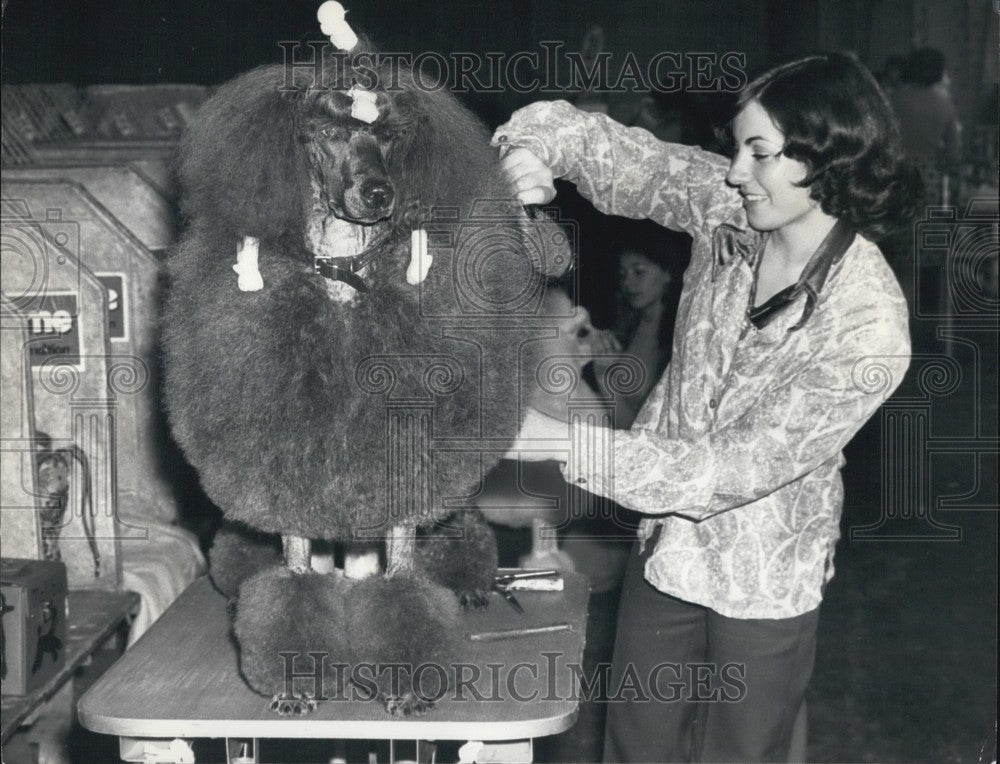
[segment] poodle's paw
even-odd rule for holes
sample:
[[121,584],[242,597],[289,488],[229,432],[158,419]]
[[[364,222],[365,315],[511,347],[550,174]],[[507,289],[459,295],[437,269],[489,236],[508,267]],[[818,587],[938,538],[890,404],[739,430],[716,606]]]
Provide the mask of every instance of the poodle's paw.
[[420,697],[411,691],[400,695],[384,695],[382,699],[387,712],[393,716],[409,717],[422,715],[434,708],[434,702]]
[[269,709],[281,716],[305,716],[313,712],[318,705],[312,694],[306,693],[299,694],[282,692],[273,696]]
[[239,647],[239,670],[251,689],[268,698],[284,692],[295,694],[308,693],[321,698],[324,690],[320,681],[311,675],[324,661],[343,661],[349,650],[344,623],[344,583],[334,576],[314,573],[296,574],[286,568],[279,566],[262,572],[241,584],[232,630]]
[[490,592],[482,589],[476,589],[472,590],[467,590],[458,592],[459,603],[465,610],[482,610],[488,608],[490,597]]

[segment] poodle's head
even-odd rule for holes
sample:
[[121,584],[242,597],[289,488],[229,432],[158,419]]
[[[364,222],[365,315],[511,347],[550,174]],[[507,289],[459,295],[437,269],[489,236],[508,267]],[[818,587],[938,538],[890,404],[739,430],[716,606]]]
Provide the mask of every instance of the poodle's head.
[[356,98],[341,90],[327,89],[304,93],[301,97],[297,130],[308,156],[312,185],[317,191],[323,207],[339,219],[358,224],[371,224],[388,218],[394,210],[395,190],[387,168],[387,158],[392,142],[392,130],[378,120],[388,105],[384,94],[371,93],[370,109],[377,117],[369,123],[351,114],[357,107]]
[[[261,240],[288,239],[300,241],[319,205],[324,214],[365,226],[391,217],[398,197],[386,165],[392,139],[390,120],[379,118],[370,123],[355,116],[355,100],[342,80],[321,81],[313,70],[275,65],[256,69],[222,85],[200,110],[181,142],[179,174],[182,186],[182,208],[188,219],[211,220],[215,229],[237,237],[252,236]],[[389,111],[389,98],[381,91],[368,94],[379,114]]]

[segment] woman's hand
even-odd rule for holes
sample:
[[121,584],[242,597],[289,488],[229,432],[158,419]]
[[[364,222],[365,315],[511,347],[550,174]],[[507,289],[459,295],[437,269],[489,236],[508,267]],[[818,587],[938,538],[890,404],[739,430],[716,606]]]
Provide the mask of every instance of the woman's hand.
[[589,311],[581,306],[576,306],[572,317],[563,322],[558,329],[559,333],[558,346],[559,354],[571,361],[577,369],[581,369],[590,362],[598,351],[595,341],[604,342],[603,338],[598,338],[605,333],[595,328],[591,323]]
[[612,331],[608,330],[604,330],[594,329],[590,344],[595,361],[600,361],[601,356],[616,356],[622,353],[622,346]]
[[552,200],[556,194],[552,170],[533,153],[528,149],[515,146],[506,151],[501,160],[501,166],[508,178],[515,196],[525,205],[535,205],[544,204]]
[[604,383],[604,374],[610,367],[624,357],[623,348],[614,333],[609,330],[596,330],[591,343],[594,363],[594,369],[596,380],[603,392],[608,393],[603,389]]
[[543,461],[552,460],[564,462],[568,461],[570,444],[568,423],[546,415],[529,406],[523,423],[516,439],[504,458],[526,461]]

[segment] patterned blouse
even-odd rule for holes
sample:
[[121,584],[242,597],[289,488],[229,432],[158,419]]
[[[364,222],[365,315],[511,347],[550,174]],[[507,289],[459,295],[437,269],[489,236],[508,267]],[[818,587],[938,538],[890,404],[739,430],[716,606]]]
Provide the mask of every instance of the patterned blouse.
[[728,160],[697,148],[663,143],[641,128],[627,128],[599,114],[581,112],[565,102],[541,102],[520,110],[496,132],[495,141],[528,148],[606,213],[651,220],[693,236],[693,252],[678,310],[672,360],[630,430],[612,430],[591,419],[570,424],[571,454],[563,476],[589,490],[647,515],[639,530],[642,544],[662,525],[655,550],[646,564],[645,578],[659,590],[733,618],[788,618],[818,608],[825,584],[831,577],[843,499],[841,450],[901,382],[910,358],[907,306],[896,279],[875,244],[850,232],[834,258],[811,263],[785,305],[766,322],[750,320],[756,263],[767,236],[750,229],[737,191],[725,184]]

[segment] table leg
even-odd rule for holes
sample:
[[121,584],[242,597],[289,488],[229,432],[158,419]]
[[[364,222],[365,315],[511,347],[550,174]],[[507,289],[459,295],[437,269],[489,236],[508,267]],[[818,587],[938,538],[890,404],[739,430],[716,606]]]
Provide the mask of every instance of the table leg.
[[[403,748],[405,753],[399,754],[397,740],[389,738],[389,753],[388,764],[432,764],[436,759],[437,742],[417,739],[410,748],[409,740]],[[413,753],[412,759],[408,754],[412,749]]]
[[529,739],[495,742],[469,741],[459,749],[459,764],[530,764],[533,760],[533,740]]
[[258,751],[258,740],[255,738],[226,738],[226,764],[259,764]]
[[418,740],[416,746],[416,761],[420,764],[431,764],[436,761],[436,756],[437,746],[435,741],[422,741]]
[[122,761],[129,762],[140,762],[144,764],[196,764],[193,749],[188,741],[178,738],[170,740],[127,737],[121,736],[119,740],[119,755]]

